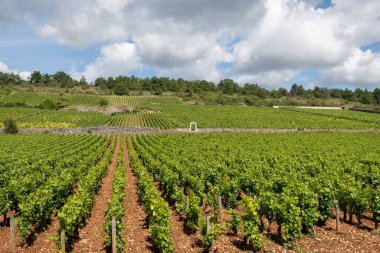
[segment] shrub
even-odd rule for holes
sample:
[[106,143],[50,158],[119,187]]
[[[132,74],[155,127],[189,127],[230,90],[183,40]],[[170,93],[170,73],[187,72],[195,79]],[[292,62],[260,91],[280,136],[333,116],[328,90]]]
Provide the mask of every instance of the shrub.
[[5,133],[9,133],[13,134],[18,133],[18,129],[16,123],[16,121],[12,119],[6,119],[6,121],[5,119],[3,123],[4,125],[4,131]]
[[39,104],[38,108],[40,109],[55,110],[59,108],[60,107],[56,104],[50,99],[46,99],[41,103]]
[[106,99],[103,98],[99,100],[99,105],[103,107],[104,106],[108,106],[109,105],[109,101]]
[[154,95],[163,95],[163,92],[161,88],[157,88],[156,90],[155,88]]

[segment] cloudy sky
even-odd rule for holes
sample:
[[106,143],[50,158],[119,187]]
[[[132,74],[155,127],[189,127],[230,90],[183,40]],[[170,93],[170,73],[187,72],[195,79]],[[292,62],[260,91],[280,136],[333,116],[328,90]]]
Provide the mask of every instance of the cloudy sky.
[[29,0],[0,0],[0,72],[16,72],[25,78],[34,70],[50,73],[65,71],[77,79],[84,75],[90,82],[101,76],[133,75],[142,77],[151,76],[167,76],[173,78],[204,79],[216,82],[224,78],[231,78],[241,84],[253,82],[268,88],[288,87],[295,82],[311,88],[315,85],[331,87],[365,88],[372,89],[380,86],[380,0],[374,0],[233,0]]

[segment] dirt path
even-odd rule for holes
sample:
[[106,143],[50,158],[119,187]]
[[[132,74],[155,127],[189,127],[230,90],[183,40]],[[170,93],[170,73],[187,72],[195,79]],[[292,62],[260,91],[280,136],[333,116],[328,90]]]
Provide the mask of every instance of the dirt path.
[[[242,242],[243,239],[241,233],[237,234],[239,235],[234,235],[231,230],[227,228],[225,232],[221,235],[214,241],[212,249],[213,249],[215,253],[224,252],[226,253],[245,252],[243,243]],[[223,224],[225,224],[232,219],[232,216],[227,213],[225,209],[223,209],[222,212],[222,216]],[[241,212],[240,210],[239,213]]]
[[185,224],[184,221],[184,217],[172,208],[171,209],[171,213],[172,231],[174,246],[174,252],[178,253],[189,252],[202,252],[202,249],[200,243],[200,237],[198,233],[191,234],[187,235],[184,229]]
[[[7,252],[9,251],[10,243],[10,229],[9,222],[4,221],[3,216],[2,214],[0,217],[0,252]],[[18,232],[16,228],[15,232],[16,234],[16,245],[18,245],[20,243],[18,237]],[[11,211],[9,213],[8,211],[7,218],[9,218],[15,212]]]
[[128,154],[126,145],[126,141],[124,138],[123,142],[124,148],[124,163],[127,170],[126,175],[125,202],[126,213],[123,220],[124,226],[124,236],[126,244],[125,245],[125,252],[151,252],[151,244],[148,240],[149,237],[148,232],[148,228],[145,223],[146,215],[142,207],[139,202],[138,192],[137,187],[136,180],[135,176],[130,167]]
[[[198,231],[197,233],[189,234],[187,233],[185,227],[185,216],[184,216],[175,210],[175,207],[169,206],[171,213],[170,219],[172,225],[171,232],[174,245],[174,252],[178,253],[187,252],[202,252],[201,237]],[[160,188],[160,181],[154,181],[154,185],[164,199],[164,196]]]
[[116,146],[109,169],[107,174],[103,180],[99,191],[95,199],[90,218],[88,220],[86,226],[79,231],[79,240],[73,246],[74,252],[81,252],[85,253],[96,252],[105,252],[104,244],[103,244],[105,236],[104,230],[105,216],[108,201],[112,195],[112,184],[114,173],[117,163],[117,158],[120,147],[120,137],[117,140]]
[[354,224],[340,223],[340,231],[336,233],[335,226],[335,220],[329,219],[324,227],[316,227],[317,238],[313,238],[309,236],[303,236],[296,244],[304,251],[310,252],[316,249],[320,252],[380,252],[380,232],[376,233],[370,231],[373,227],[373,223],[367,220],[363,220],[363,225],[359,226],[355,221]]
[[[56,234],[58,227],[58,221],[55,215],[52,219],[51,224],[46,230],[36,235],[35,241],[29,246],[21,244],[21,240],[19,236],[19,230],[16,224],[15,228],[15,248],[16,252],[28,253],[47,252],[55,252],[55,245],[52,239]],[[10,244],[10,228],[8,223],[7,226],[2,226],[0,229],[0,252],[2,253],[9,252]],[[2,218],[1,221],[2,223]]]

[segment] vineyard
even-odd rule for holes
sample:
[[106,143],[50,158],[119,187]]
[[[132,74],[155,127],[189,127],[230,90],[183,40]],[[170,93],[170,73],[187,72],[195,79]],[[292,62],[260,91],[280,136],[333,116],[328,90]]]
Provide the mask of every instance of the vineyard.
[[30,106],[34,106],[39,104],[46,99],[50,99],[56,102],[61,102],[65,104],[72,105],[98,105],[100,100],[103,96],[97,95],[78,94],[54,93],[30,92],[12,92],[1,98],[0,97],[0,102],[5,103],[24,103]]
[[174,124],[165,117],[158,113],[152,112],[154,113],[129,113],[121,115],[113,116],[107,124],[107,125],[112,126],[127,126],[131,127],[135,126],[140,127],[148,127],[162,129],[167,129],[174,128]]
[[[2,216],[0,252],[6,252],[11,246],[11,223],[16,223],[14,248],[20,252],[52,252],[58,249],[76,252],[100,251],[111,250],[114,232],[116,252],[132,252],[137,247],[142,252],[196,252],[218,250],[225,252],[235,252],[269,250],[280,251],[285,248],[306,251],[323,247],[331,235],[360,236],[367,239],[355,247],[374,252],[379,250],[380,235],[368,231],[376,231],[380,217],[380,163],[379,134],[335,134],[331,133],[297,134],[219,134],[203,134],[97,135],[63,135],[39,134],[0,135],[0,142],[3,147],[0,151],[0,209]],[[339,227],[335,227],[336,208],[339,208]],[[346,246],[337,244],[337,250],[342,250]]]
[[110,103],[112,105],[120,105],[120,104],[135,108],[154,107],[158,105],[178,105],[183,103],[177,98],[175,97],[168,97],[146,96],[103,96],[103,98],[107,99]]
[[334,118],[350,120],[366,122],[370,123],[379,124],[380,122],[380,116],[374,113],[364,113],[356,111],[348,110],[316,110],[318,111],[311,109],[299,109],[288,107],[287,110],[291,110],[293,111],[315,115],[330,117],[334,117]]
[[[200,126],[207,128],[278,128],[283,129],[287,128],[310,129],[380,129],[379,115],[377,114],[367,116],[369,113],[338,111],[334,111],[334,114],[321,115],[313,113],[305,113],[301,110],[276,109],[265,107],[222,106],[208,105],[181,105],[179,106],[160,106],[159,108],[165,116],[173,122],[179,127],[188,127],[188,122],[195,121]],[[371,120],[364,120],[368,118]]]
[[[180,98],[172,96],[127,96],[17,92],[0,95],[0,128],[5,127],[5,119],[12,118],[24,134],[0,134],[0,252],[239,252],[326,251],[331,252],[350,251],[379,252],[380,239],[378,224],[380,217],[380,144],[380,119],[378,114],[341,110],[316,110],[287,107],[279,109],[238,105],[201,105],[183,102]],[[48,99],[61,106],[53,109],[42,109],[41,104]],[[196,122],[201,131],[197,133],[187,133],[190,122]],[[51,129],[56,129],[58,134],[46,133]],[[322,130],[327,132],[307,133],[310,129],[315,132]],[[243,130],[258,130],[254,134]],[[32,132],[39,129],[39,135]]]
[[12,118],[16,120],[20,128],[63,128],[99,126],[105,125],[109,121],[109,117],[107,115],[97,112],[79,112],[75,110],[43,110],[32,108],[0,108],[0,127],[2,127],[3,120],[8,118]]
[[139,107],[149,107],[157,105],[178,105],[183,103],[177,98],[169,96],[165,97],[153,96],[126,96],[104,95],[82,94],[58,93],[27,92],[10,92],[12,93],[0,95],[0,102],[5,104],[20,103],[25,103],[26,105],[33,106],[38,105],[46,99],[50,99],[56,102],[61,102],[68,105],[99,105],[101,99],[107,100],[110,105],[124,105],[135,108]]
[[[71,128],[108,126],[147,127],[161,129],[187,128],[190,122],[195,121],[200,128],[245,128],[268,129],[347,129],[370,130],[380,130],[380,123],[379,114],[341,110],[317,110],[298,109],[290,107],[279,109],[275,109],[268,107],[259,107],[216,105],[193,105],[184,103],[180,98],[172,96],[120,96],[108,95],[44,93],[32,92],[13,92],[0,97],[0,122],[0,128],[3,127],[2,122],[8,118],[14,118],[18,123],[20,128]],[[59,110],[45,110],[36,108],[47,99],[66,107]]]
[[171,1],[147,0],[0,0],[0,253],[380,253],[380,0],[237,0]]

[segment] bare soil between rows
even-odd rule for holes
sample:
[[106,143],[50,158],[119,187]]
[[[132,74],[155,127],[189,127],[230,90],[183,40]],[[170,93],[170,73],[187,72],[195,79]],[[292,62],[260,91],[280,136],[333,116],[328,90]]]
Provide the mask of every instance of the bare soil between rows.
[[152,246],[149,240],[148,228],[146,222],[147,217],[139,200],[138,191],[136,182],[136,178],[130,166],[128,153],[127,150],[126,141],[124,138],[123,143],[124,151],[123,153],[124,163],[126,170],[126,177],[125,200],[124,204],[126,211],[123,219],[124,229],[123,233],[125,240],[125,252],[151,252]]
[[120,139],[118,136],[117,140],[116,147],[113,154],[112,161],[108,169],[107,175],[103,178],[101,186],[95,199],[91,214],[86,224],[83,228],[79,230],[79,237],[78,241],[74,243],[73,247],[73,251],[76,252],[90,253],[91,252],[105,252],[104,244],[104,240],[106,236],[104,230],[106,207],[107,209],[108,201],[112,195],[112,183],[117,163],[117,159],[120,147]]

